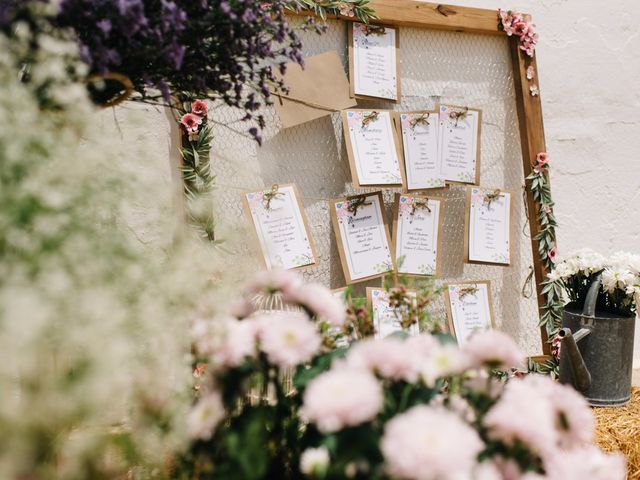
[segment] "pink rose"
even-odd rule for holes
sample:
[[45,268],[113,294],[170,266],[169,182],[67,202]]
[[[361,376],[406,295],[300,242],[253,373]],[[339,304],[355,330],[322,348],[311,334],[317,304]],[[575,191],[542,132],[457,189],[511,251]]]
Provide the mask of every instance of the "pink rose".
[[514,33],[520,37],[524,36],[528,33],[529,27],[529,26],[526,22],[522,21],[517,23],[513,26],[514,28]]
[[187,113],[182,117],[180,122],[186,130],[188,132],[193,133],[197,133],[200,125],[202,124],[202,118],[199,116],[192,113]]
[[548,256],[549,260],[553,263],[556,263],[558,254],[557,249],[557,247],[553,246],[555,247],[551,248],[548,252]]
[[548,164],[549,160],[549,156],[546,152],[542,152],[538,154],[537,153],[536,160],[539,165],[544,165]]
[[207,114],[207,104],[205,101],[201,100],[194,100],[191,105],[191,109],[192,113],[193,113],[200,116],[206,116]]

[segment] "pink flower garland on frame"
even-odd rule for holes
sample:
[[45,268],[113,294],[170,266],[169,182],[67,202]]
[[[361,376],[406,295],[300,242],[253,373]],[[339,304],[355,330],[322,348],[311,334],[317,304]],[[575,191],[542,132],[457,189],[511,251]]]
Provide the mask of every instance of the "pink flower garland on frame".
[[518,36],[520,44],[520,49],[526,52],[529,57],[533,57],[535,52],[535,48],[538,41],[539,37],[535,30],[535,25],[531,23],[529,19],[522,14],[511,10],[507,11],[500,9],[499,14],[502,28],[508,36]]

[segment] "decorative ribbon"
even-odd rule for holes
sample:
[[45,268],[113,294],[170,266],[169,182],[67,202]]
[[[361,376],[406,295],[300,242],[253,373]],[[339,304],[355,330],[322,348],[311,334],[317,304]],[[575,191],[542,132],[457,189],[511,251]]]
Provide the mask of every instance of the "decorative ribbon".
[[347,210],[352,213],[356,218],[358,209],[363,206],[372,205],[372,201],[367,201],[365,196],[359,197],[348,200],[348,205]]
[[381,25],[366,25],[366,29],[365,33],[367,36],[372,34],[379,35],[384,35],[386,31],[385,27]]
[[364,116],[362,122],[362,128],[365,128],[369,123],[377,121],[379,117],[379,113],[376,111],[374,111]]
[[461,110],[452,110],[449,114],[450,119],[455,119],[455,125],[457,128],[459,119],[463,119],[467,116],[469,108],[465,107]]
[[270,210],[271,206],[271,201],[280,195],[284,195],[284,193],[280,192],[279,193],[279,188],[278,184],[273,184],[275,185],[272,185],[271,189],[272,190],[263,192],[263,198],[264,206],[266,210]]
[[414,198],[414,200],[412,206],[411,214],[410,214],[412,217],[415,213],[417,209],[426,209],[431,214],[431,210],[428,205],[428,198],[424,199]]
[[413,118],[410,122],[411,129],[415,129],[415,127],[419,124],[426,126],[430,125],[428,119],[430,115],[429,111],[428,113],[423,113],[418,116]]
[[487,205],[487,208],[489,208],[492,202],[498,198],[501,194],[501,190],[499,189],[495,189],[494,191],[490,192],[486,192],[484,196],[484,201]]
[[463,298],[467,295],[474,295],[478,290],[479,289],[475,286],[468,286],[470,287],[465,287],[460,289],[459,294],[459,299]]

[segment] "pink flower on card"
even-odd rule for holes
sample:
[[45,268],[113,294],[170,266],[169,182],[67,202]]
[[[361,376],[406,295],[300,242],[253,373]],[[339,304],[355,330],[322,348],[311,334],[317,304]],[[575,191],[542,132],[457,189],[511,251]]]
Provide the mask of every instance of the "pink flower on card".
[[192,113],[193,113],[200,116],[206,116],[207,114],[207,104],[205,101],[201,100],[194,100],[191,105],[191,109]]
[[344,201],[346,202],[339,202],[335,204],[336,213],[337,217],[341,217],[348,216],[349,214],[348,206],[349,206],[348,202]]
[[199,127],[202,123],[202,118],[199,116],[192,113],[188,113],[183,115],[180,122],[187,132],[193,133],[197,133]]

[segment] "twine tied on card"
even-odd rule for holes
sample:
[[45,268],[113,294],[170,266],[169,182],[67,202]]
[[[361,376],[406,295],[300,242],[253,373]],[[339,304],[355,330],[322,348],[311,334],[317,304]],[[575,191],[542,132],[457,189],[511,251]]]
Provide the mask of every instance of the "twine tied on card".
[[363,116],[362,123],[362,128],[364,128],[370,123],[377,121],[379,117],[379,112],[375,111],[372,112]]
[[359,197],[348,200],[348,204],[347,209],[355,218],[357,215],[358,209],[363,206],[373,205],[371,201],[367,201],[366,197],[362,196],[364,197]]
[[266,210],[271,210],[271,201],[279,196],[283,196],[285,194],[279,191],[279,187],[277,183],[271,186],[271,190],[263,192],[263,200],[264,206]]
[[418,125],[428,126],[430,124],[428,120],[430,114],[431,113],[427,112],[414,117],[410,122],[410,126],[413,130]]
[[487,205],[487,208],[489,208],[492,202],[499,198],[501,194],[501,190],[500,189],[496,189],[490,192],[486,192],[484,196],[484,203],[488,204]]
[[466,118],[467,114],[468,114],[469,108],[465,106],[464,108],[458,109],[453,108],[451,112],[449,114],[449,118],[453,120],[455,120],[455,125],[457,128],[458,124],[458,120]]
[[418,198],[414,198],[410,215],[413,217],[417,209],[424,209],[429,213],[431,213],[431,209],[428,205],[428,198],[422,199]]
[[377,35],[383,35],[387,32],[386,31],[385,27],[382,25],[366,25],[365,29],[365,33],[367,36],[372,34]]
[[465,296],[470,295],[475,295],[479,289],[475,286],[467,286],[469,287],[464,287],[459,290],[459,294],[458,296],[461,301]]

